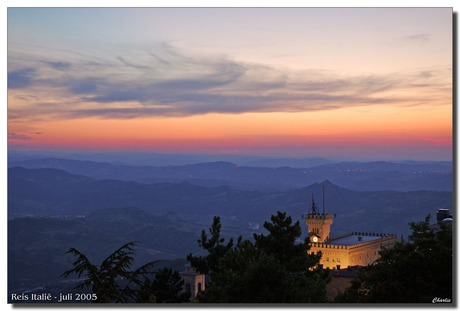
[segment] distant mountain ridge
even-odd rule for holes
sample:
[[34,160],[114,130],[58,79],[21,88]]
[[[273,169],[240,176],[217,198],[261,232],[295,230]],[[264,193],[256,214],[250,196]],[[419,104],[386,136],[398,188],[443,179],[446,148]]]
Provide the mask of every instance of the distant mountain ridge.
[[251,222],[261,223],[278,210],[285,211],[300,220],[302,214],[307,213],[313,194],[317,203],[321,207],[323,185],[325,189],[325,203],[327,211],[337,214],[337,230],[353,230],[357,225],[364,230],[371,230],[375,228],[399,230],[406,230],[408,222],[422,218],[428,214],[434,214],[438,208],[452,209],[452,192],[440,191],[413,191],[409,192],[387,191],[371,191],[359,192],[340,187],[328,181],[315,183],[303,188],[293,190],[272,192],[245,191],[231,188],[227,186],[217,187],[204,187],[185,182],[176,184],[169,183],[146,184],[113,180],[97,180],[55,169],[28,169],[16,167],[9,169],[8,188],[8,209],[10,218],[31,215],[39,216],[62,215],[86,215],[97,210],[115,207],[131,206],[143,209],[155,215],[160,215],[173,212],[187,220],[213,216],[234,217],[244,223]]
[[244,166],[263,167],[270,167],[289,166],[295,168],[313,166],[331,163],[331,161],[323,158],[315,157],[286,157],[247,155],[233,154],[182,154],[184,153],[169,154],[150,152],[77,152],[73,153],[65,152],[41,151],[28,151],[8,150],[8,159],[14,162],[25,160],[48,158],[69,159],[83,161],[105,162],[115,164],[139,166],[181,166],[191,164],[221,161],[237,163]]
[[351,162],[333,163],[303,168],[280,167],[276,168],[242,166],[232,163],[220,161],[179,166],[139,166],[117,165],[101,162],[48,158],[11,162],[8,167],[18,166],[28,168],[54,168],[100,180],[109,179],[147,183],[158,183],[165,182],[180,183],[184,181],[203,186],[228,186],[241,190],[251,190],[272,192],[290,190],[305,187],[319,180],[326,179],[347,188],[360,191],[392,190],[403,191],[429,190],[452,191],[452,162],[403,162],[399,163],[387,162]]

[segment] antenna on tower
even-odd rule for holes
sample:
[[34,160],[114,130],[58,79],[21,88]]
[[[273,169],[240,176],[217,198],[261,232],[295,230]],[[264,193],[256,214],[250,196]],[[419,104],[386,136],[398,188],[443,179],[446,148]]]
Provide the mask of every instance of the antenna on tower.
[[322,186],[323,190],[322,188],[323,192],[323,203],[322,201],[323,205],[323,216],[325,213],[325,190],[324,181],[323,184],[323,188]]

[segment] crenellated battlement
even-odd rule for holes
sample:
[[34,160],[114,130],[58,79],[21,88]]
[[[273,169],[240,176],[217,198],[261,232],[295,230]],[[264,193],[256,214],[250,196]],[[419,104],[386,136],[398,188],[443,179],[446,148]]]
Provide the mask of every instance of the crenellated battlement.
[[[313,248],[334,249],[348,250],[357,249],[362,247],[366,247],[370,245],[375,244],[385,243],[389,241],[398,239],[396,234],[375,233],[355,232],[350,232],[348,233],[333,237],[328,243],[316,243],[312,242],[311,245]],[[331,241],[338,240],[346,238],[351,236],[362,237],[364,236],[369,237],[375,237],[375,239],[364,241],[359,240],[350,245],[342,244],[331,244]]]
[[333,218],[331,214],[307,214],[305,218],[307,219],[305,220],[313,219],[324,220],[328,219],[328,220]]
[[318,248],[331,249],[348,249],[348,246],[346,245],[339,245],[323,243],[311,243],[312,247]]
[[377,233],[358,232],[354,232],[351,234],[359,236],[368,236],[385,237],[397,235],[395,234]]

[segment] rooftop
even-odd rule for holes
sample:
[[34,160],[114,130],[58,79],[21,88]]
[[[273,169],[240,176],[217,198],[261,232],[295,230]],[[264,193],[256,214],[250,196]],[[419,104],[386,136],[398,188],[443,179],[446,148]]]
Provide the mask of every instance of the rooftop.
[[186,265],[185,267],[185,271],[180,272],[180,275],[200,275],[200,274],[196,269],[189,265]]
[[337,236],[331,237],[331,238],[327,243],[327,244],[336,245],[344,245],[349,246],[379,239],[382,237],[391,236],[388,234],[375,233],[355,232],[351,232]]

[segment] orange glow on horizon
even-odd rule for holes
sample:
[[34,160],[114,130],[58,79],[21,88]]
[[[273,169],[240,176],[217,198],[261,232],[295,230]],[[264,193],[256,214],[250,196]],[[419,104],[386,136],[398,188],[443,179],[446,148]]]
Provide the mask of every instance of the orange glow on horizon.
[[[450,112],[445,106],[432,107],[428,109],[378,106],[369,111],[369,107],[359,107],[326,111],[294,113],[255,113],[233,114],[210,114],[185,117],[155,117],[120,120],[93,118],[36,122],[33,130],[41,135],[30,135],[30,139],[17,139],[13,137],[9,139],[10,145],[21,144],[32,146],[66,147],[122,149],[150,149],[161,148],[178,150],[182,147],[199,149],[201,147],[211,148],[273,146],[285,147],[292,146],[390,146],[433,145],[452,146],[452,126]],[[22,133],[14,130],[16,124],[11,119],[9,132]]]

